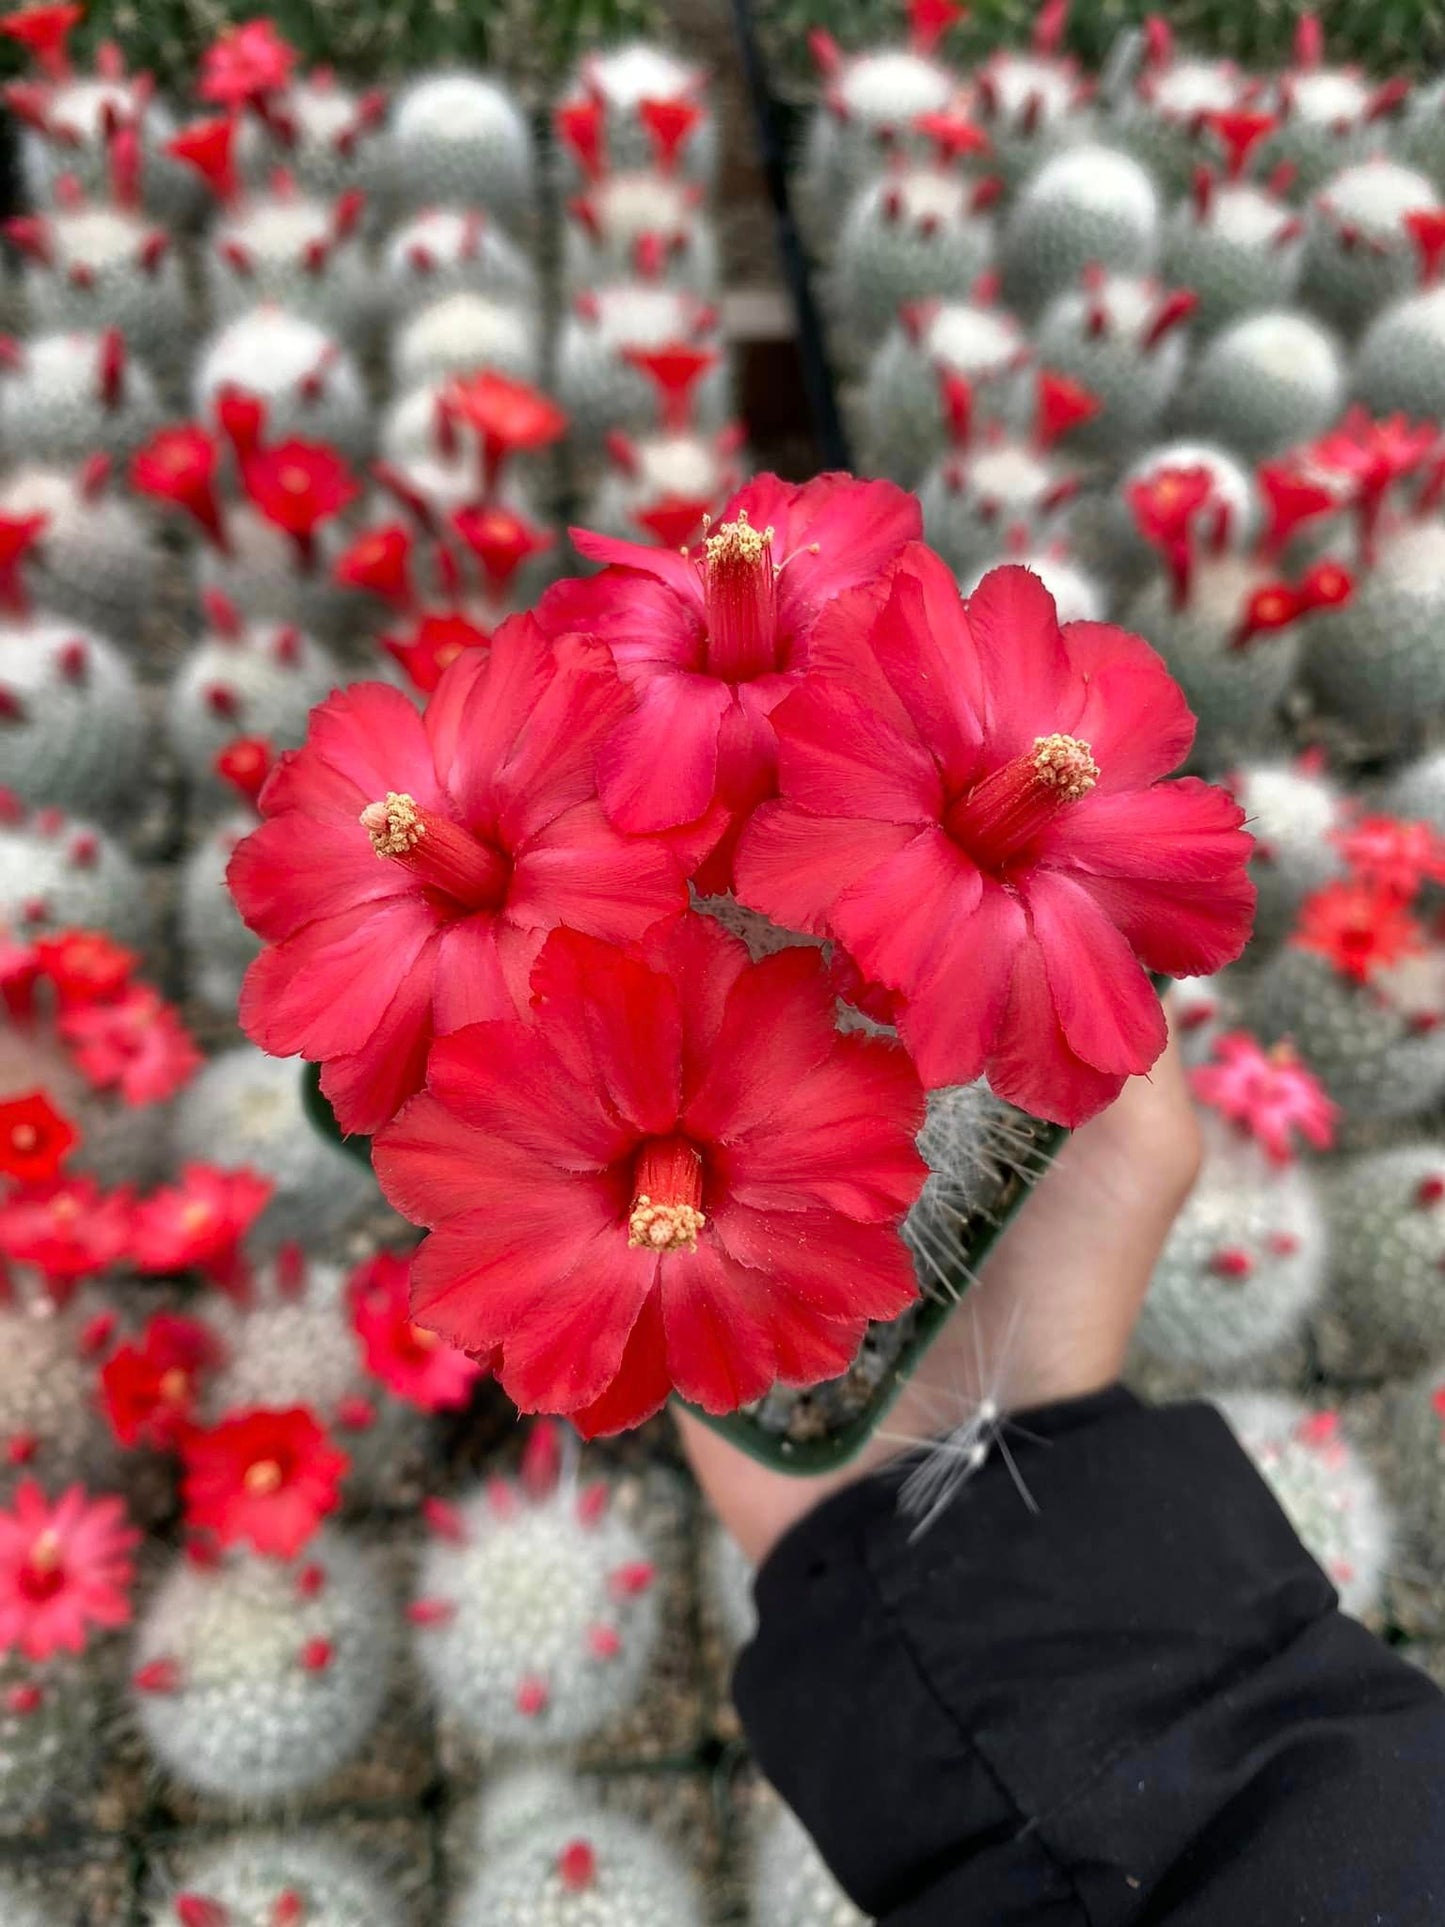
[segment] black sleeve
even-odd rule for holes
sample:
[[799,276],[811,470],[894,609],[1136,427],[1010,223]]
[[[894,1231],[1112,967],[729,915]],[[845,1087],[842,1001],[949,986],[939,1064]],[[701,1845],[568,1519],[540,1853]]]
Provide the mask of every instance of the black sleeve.
[[1120,1389],[1027,1415],[1007,1440],[1038,1513],[1028,1511],[998,1453],[916,1543],[898,1512],[896,1476],[868,1479],[830,1500],[783,1539],[758,1575],[759,1633],[738,1664],[735,1697],[762,1769],[799,1815],[856,1903],[889,1927],[1286,1927],[1439,1927],[1445,1920],[1445,1703],[1434,1684],[1336,1609],[1335,1596],[1216,1411],[1202,1404],[1151,1410]]

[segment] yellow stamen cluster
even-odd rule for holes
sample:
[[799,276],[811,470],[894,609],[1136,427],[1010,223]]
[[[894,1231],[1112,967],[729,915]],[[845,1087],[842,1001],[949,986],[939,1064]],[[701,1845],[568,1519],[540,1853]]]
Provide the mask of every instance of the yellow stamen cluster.
[[1069,735],[1056,733],[1034,739],[1033,765],[1038,783],[1058,791],[1062,800],[1075,802],[1095,788],[1100,773],[1089,744]]
[[11,1145],[14,1150],[21,1153],[28,1153],[36,1147],[39,1135],[35,1126],[28,1123],[14,1125],[11,1132]]
[[276,1461],[267,1459],[254,1462],[246,1469],[243,1482],[247,1492],[257,1496],[269,1496],[279,1489],[283,1481],[282,1469]]
[[426,827],[414,798],[407,793],[388,792],[385,800],[370,803],[360,814],[360,823],[367,832],[377,856],[383,858],[396,858],[409,852],[423,837]]
[[772,525],[760,531],[750,524],[746,510],[741,508],[735,521],[722,524],[706,536],[705,547],[708,562],[715,564],[741,561],[746,564],[756,564],[770,549],[774,534]]
[[629,1247],[645,1247],[658,1252],[695,1250],[699,1233],[706,1223],[705,1213],[688,1203],[653,1202],[646,1194],[640,1194],[629,1216]]

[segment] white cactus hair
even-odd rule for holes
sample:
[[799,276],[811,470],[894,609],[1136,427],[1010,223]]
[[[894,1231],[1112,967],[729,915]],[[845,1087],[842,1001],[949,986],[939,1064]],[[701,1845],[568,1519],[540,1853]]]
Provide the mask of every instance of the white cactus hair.
[[936,1418],[938,1428],[925,1435],[889,1431],[885,1421],[877,1436],[917,1450],[899,1488],[899,1510],[911,1525],[911,1539],[920,1539],[937,1523],[972,1479],[982,1471],[997,1450],[1028,1512],[1038,1508],[1007,1441],[1009,1431],[1026,1438],[1033,1436],[1007,1418],[1009,1363],[1020,1315],[1019,1304],[1013,1305],[995,1350],[980,1315],[980,1295],[987,1291],[986,1281],[973,1285],[968,1300],[953,1316],[965,1322],[970,1343],[960,1350],[961,1365],[951,1386],[921,1392],[929,1421]]
[[918,1145],[931,1173],[903,1225],[902,1235],[912,1251],[923,1295],[955,1300],[971,1276],[963,1262],[964,1232],[977,1217],[990,1218],[999,1194],[1011,1176],[1038,1177],[1047,1166],[1050,1157],[1038,1134],[1012,1106],[995,1097],[982,1081],[930,1092]]

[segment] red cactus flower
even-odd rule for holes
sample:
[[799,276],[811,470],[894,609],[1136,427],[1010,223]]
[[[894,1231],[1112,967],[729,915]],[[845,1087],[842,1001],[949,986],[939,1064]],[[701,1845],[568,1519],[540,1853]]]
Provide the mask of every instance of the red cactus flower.
[[624,360],[653,383],[658,393],[662,425],[668,433],[683,433],[692,418],[693,398],[698,382],[719,363],[720,355],[716,348],[703,347],[684,341],[676,341],[651,348],[627,347],[623,349]]
[[699,536],[714,504],[713,496],[687,497],[668,495],[631,511],[631,520],[665,549],[684,549]]
[[0,605],[14,613],[23,613],[29,605],[22,577],[23,566],[48,528],[49,516],[45,514],[28,515],[0,515]]
[[185,1086],[204,1061],[176,1011],[152,987],[136,984],[113,1001],[96,1002],[62,1012],[57,1026],[79,1070],[99,1090],[115,1090],[127,1104],[137,1106],[164,1101]]
[[1382,816],[1362,816],[1349,827],[1335,832],[1333,839],[1354,876],[1396,897],[1403,904],[1411,904],[1426,883],[1445,884],[1445,841],[1429,823]]
[[1194,1095],[1259,1143],[1271,1161],[1281,1165],[1291,1162],[1296,1154],[1295,1134],[1318,1150],[1331,1149],[1340,1110],[1289,1044],[1277,1044],[1267,1052],[1246,1032],[1230,1032],[1215,1039],[1212,1062],[1190,1072]]
[[1263,539],[1266,554],[1279,554],[1297,530],[1308,521],[1336,510],[1341,504],[1341,493],[1318,477],[1302,470],[1295,457],[1285,457],[1276,462],[1261,464],[1257,472],[1258,481],[1267,506],[1267,525]]
[[1273,131],[1277,123],[1273,114],[1241,106],[1232,110],[1209,112],[1204,117],[1205,123],[1218,139],[1226,155],[1227,172],[1230,179],[1241,179],[1253,149]]
[[1421,283],[1427,287],[1435,285],[1439,277],[1441,263],[1445,256],[1445,209],[1433,208],[1426,210],[1411,210],[1402,217],[1420,259]]
[[325,1430],[307,1409],[300,1407],[282,1411],[257,1409],[235,1414],[210,1429],[191,1429],[182,1445],[184,1476],[182,1490],[187,1523],[192,1531],[211,1534],[221,1546],[247,1542],[262,1554],[288,1559],[296,1557],[339,1503],[341,1482],[351,1465],[346,1454],[333,1446]]
[[482,1372],[482,1367],[435,1332],[412,1322],[410,1306],[410,1259],[382,1252],[359,1268],[348,1281],[353,1320],[369,1372],[397,1397],[425,1412],[464,1408]]
[[1042,370],[1036,380],[1035,439],[1039,447],[1046,450],[1052,448],[1071,431],[1095,418],[1103,407],[1100,399],[1074,378]]
[[103,1366],[100,1377],[102,1401],[115,1439],[127,1448],[145,1445],[167,1450],[179,1443],[191,1424],[204,1373],[215,1362],[216,1346],[213,1335],[195,1319],[162,1312],[149,1319],[138,1342],[119,1346]]
[[1273,633],[1290,626],[1305,612],[1305,606],[1297,590],[1284,580],[1266,582],[1251,593],[1246,602],[1231,642],[1231,648],[1243,649],[1259,635]]
[[40,1270],[57,1296],[62,1297],[81,1279],[106,1270],[130,1250],[133,1201],[124,1189],[104,1194],[92,1178],[68,1178],[25,1192],[0,1204],[0,1256]]
[[1195,519],[1212,501],[1214,480],[1206,467],[1189,467],[1165,467],[1125,487],[1125,497],[1141,536],[1158,550],[1171,574],[1175,605],[1183,607],[1189,593],[1192,570],[1192,538]]
[[549,532],[536,526],[515,511],[499,504],[482,503],[462,507],[452,515],[452,525],[457,534],[478,559],[493,590],[499,593],[505,590],[520,566],[531,556],[552,547],[553,538]]
[[62,1012],[117,999],[126,989],[139,962],[137,954],[120,945],[104,933],[72,930],[38,939],[34,947],[35,966],[53,987]]
[[242,1293],[250,1277],[242,1251],[244,1240],[270,1201],[275,1189],[273,1182],[246,1168],[225,1170],[198,1162],[184,1165],[178,1183],[158,1189],[134,1209],[133,1255],[138,1270],[167,1275],[196,1269],[226,1290]]
[[322,523],[343,511],[361,492],[345,460],[327,446],[294,438],[253,453],[242,464],[243,483],[250,501],[266,519],[293,538],[303,562],[309,562],[313,554],[315,533]]
[[478,434],[482,447],[484,488],[488,495],[493,491],[505,459],[513,454],[538,450],[558,440],[567,428],[567,415],[541,391],[530,385],[486,369],[473,375],[457,379],[446,389],[445,402],[456,418]]
[[1380,972],[1426,949],[1425,930],[1393,891],[1365,878],[1332,882],[1306,898],[1290,941],[1294,946],[1325,957],[1339,974],[1360,985],[1369,984]]
[[404,609],[412,606],[414,595],[410,572],[413,538],[410,531],[399,522],[363,531],[333,564],[333,578],[338,584],[376,595]]
[[390,1200],[433,1231],[413,1261],[413,1316],[476,1356],[500,1352],[499,1380],[521,1409],[566,1413],[585,1435],[623,1430],[655,1412],[673,1388],[712,1411],[733,1410],[780,1381],[808,1385],[847,1369],[870,1318],[897,1316],[917,1295],[898,1225],[925,1176],[914,1142],[923,1098],[907,1056],[891,1042],[837,1034],[828,974],[813,948],[795,948],[752,965],[742,943],[691,913],[656,928],[631,952],[559,929],[545,943],[531,985],[543,1021],[478,1024],[434,1045],[427,1088],[375,1140],[376,1171]]
[[40,1089],[0,1103],[0,1173],[23,1185],[47,1184],[58,1176],[68,1155],[80,1141],[80,1134],[74,1125],[57,1110],[45,1092]]
[[233,109],[263,103],[267,96],[287,88],[298,59],[295,48],[283,38],[272,19],[258,18],[222,31],[202,56],[198,95],[205,101]]
[[638,104],[637,114],[648,135],[657,168],[664,173],[673,172],[679,164],[683,150],[704,118],[704,109],[696,101],[680,96],[663,99],[643,99]]
[[458,612],[425,613],[410,634],[382,637],[382,646],[404,670],[413,688],[429,695],[436,690],[444,673],[464,652],[490,648],[490,633]]
[[606,165],[605,109],[601,100],[588,95],[560,105],[554,110],[553,123],[557,138],[572,156],[584,177],[591,182],[601,178]]
[[959,22],[966,17],[967,9],[959,0],[908,0],[907,11],[910,43],[914,51],[923,55],[932,54],[944,36]]
[[248,803],[255,804],[275,761],[275,753],[270,742],[265,738],[239,737],[226,744],[214,758],[214,770]]
[[685,556],[574,529],[573,542],[584,557],[610,566],[594,578],[558,583],[541,599],[537,617],[551,634],[588,633],[604,640],[638,703],[603,743],[598,760],[599,788],[608,817],[631,835],[690,825],[721,808],[739,818],[774,787],[777,751],[770,716],[806,670],[811,635],[824,609],[845,591],[870,582],[921,529],[917,502],[889,483],[829,474],[798,486],[765,474],[734,495],[702,544]]
[[44,1661],[59,1653],[83,1653],[93,1628],[117,1629],[131,1619],[130,1591],[135,1575],[133,1554],[141,1537],[128,1521],[123,1503],[114,1497],[92,1499],[80,1485],[73,1485],[53,1504],[36,1481],[27,1479],[18,1486],[10,1509],[0,1511],[0,1649],[20,1652],[30,1661]]
[[1364,560],[1373,560],[1379,521],[1389,490],[1397,480],[1420,469],[1440,448],[1440,431],[1435,424],[1423,422],[1411,427],[1402,413],[1382,421],[1373,420],[1363,408],[1354,407],[1338,427],[1312,444],[1306,454],[1312,467],[1343,477],[1349,485],[1347,500],[1356,513]]
[[161,430],[131,458],[130,483],[139,492],[172,504],[188,513],[218,549],[225,550],[227,542],[215,485],[219,456],[214,439],[196,424],[186,424]]
[[239,183],[234,164],[234,147],[237,123],[231,115],[222,115],[195,122],[170,140],[165,148],[168,155],[195,170],[222,206],[233,200],[238,191]]
[[217,425],[230,444],[237,459],[243,466],[259,450],[266,425],[266,406],[260,398],[228,384],[218,392],[214,405]]
[[928,1087],[968,1082],[985,1072],[998,1093],[1043,1117],[1075,1125],[1103,1107],[1164,1048],[1165,1021],[1145,970],[1204,976],[1237,956],[1248,936],[1255,893],[1244,872],[1250,846],[1235,802],[1199,780],[1161,781],[1185,757],[1194,721],[1160,659],[1140,639],[1103,623],[1058,625],[1051,597],[1029,570],[1011,565],[989,572],[965,605],[942,561],[919,545],[903,552],[881,614],[866,596],[858,620],[840,606],[828,634],[847,666],[847,678],[810,677],[777,712],[782,802],[764,804],[742,838],[735,867],[739,897],[789,927],[840,940],[867,979],[899,994],[899,1028]]
[[0,17],[0,33],[24,47],[44,73],[54,79],[63,79],[70,71],[68,44],[70,34],[83,17],[84,7],[78,4],[35,4],[18,9]]
[[614,729],[629,700],[602,653],[580,642],[555,652],[532,617],[517,617],[498,629],[489,652],[468,649],[445,673],[421,716],[401,692],[379,684],[354,684],[313,711],[306,746],[282,760],[261,799],[265,821],[230,860],[229,879],[242,915],[269,946],[248,970],[241,1001],[242,1027],[272,1055],[303,1054],[323,1063],[323,1086],[345,1130],[374,1131],[421,1084],[430,1037],[476,1020],[510,1014],[545,931],[558,922],[610,940],[629,940],[686,901],[681,869],[670,851],[611,829],[596,799],[593,767],[598,743]]

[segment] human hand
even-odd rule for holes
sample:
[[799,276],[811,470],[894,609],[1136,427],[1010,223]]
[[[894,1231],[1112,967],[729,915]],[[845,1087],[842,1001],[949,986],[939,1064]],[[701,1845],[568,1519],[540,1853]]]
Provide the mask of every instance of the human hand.
[[1184,1069],[1173,1041],[1149,1077],[1132,1079],[1114,1105],[1072,1134],[988,1258],[979,1277],[903,1392],[881,1429],[852,1463],[827,1475],[801,1478],[768,1470],[684,1410],[675,1415],[694,1472],[722,1521],[754,1563],[760,1563],[783,1533],[831,1493],[877,1469],[910,1445],[946,1432],[988,1397],[1004,1412],[1082,1396],[1117,1378],[1160,1250],[1199,1170],[1200,1140]]

